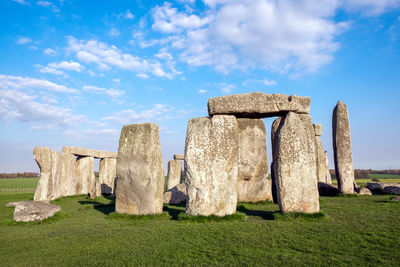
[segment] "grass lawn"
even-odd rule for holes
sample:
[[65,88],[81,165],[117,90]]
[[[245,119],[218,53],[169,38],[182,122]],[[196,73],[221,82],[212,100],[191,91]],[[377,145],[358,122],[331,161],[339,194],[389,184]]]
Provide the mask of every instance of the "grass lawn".
[[325,215],[323,218],[272,219],[279,206],[268,202],[252,204],[239,204],[238,214],[246,214],[245,219],[235,220],[199,222],[188,220],[178,221],[177,218],[185,211],[183,206],[164,205],[164,215],[149,218],[124,216],[115,216],[113,201],[102,196],[94,201],[83,196],[63,198],[53,202],[62,207],[64,216],[52,222],[31,225],[11,223],[13,208],[4,208],[7,202],[33,198],[33,193],[15,193],[1,192],[0,197],[0,261],[2,266],[83,266],[158,265],[200,265],[249,266],[258,265],[307,266],[311,265],[338,266],[400,266],[400,202],[389,202],[390,196],[320,197],[321,208]]
[[39,178],[3,178],[1,179],[0,180],[0,189],[10,189],[27,188],[31,188],[35,189],[39,180]]
[[395,178],[400,179],[400,175],[386,174],[370,174],[371,179],[397,179]]

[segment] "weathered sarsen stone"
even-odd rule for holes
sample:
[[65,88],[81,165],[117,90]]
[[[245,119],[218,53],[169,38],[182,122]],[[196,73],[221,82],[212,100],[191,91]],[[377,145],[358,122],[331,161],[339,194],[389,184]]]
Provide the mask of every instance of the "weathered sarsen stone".
[[238,153],[238,125],[235,117],[227,115],[214,115],[212,119],[204,117],[190,119],[188,124],[185,147],[185,182],[187,186],[188,200],[186,204],[186,213],[193,215],[210,215],[225,216],[236,212],[237,198]]
[[61,153],[60,170],[60,174],[59,178],[61,186],[60,197],[67,196],[72,196],[77,195],[77,188],[76,165],[76,156],[72,154]]
[[291,96],[287,96],[283,94],[266,94],[259,92],[252,92],[254,93],[249,93],[217,97],[209,99],[208,104],[209,116],[218,115],[234,115],[238,117],[253,118],[260,118],[278,116],[284,115],[289,111],[300,113],[309,113],[310,109],[310,97],[301,97],[293,95]]
[[83,194],[89,194],[93,192],[94,192],[95,186],[94,162],[94,157],[78,157],[76,163],[76,177],[78,178],[77,189],[77,193],[78,195]]
[[37,201],[47,200],[51,192],[52,188],[51,179],[52,161],[51,156],[51,149],[48,147],[35,147],[33,151],[34,159],[38,165],[40,169],[40,178],[37,185],[34,196],[34,200]]
[[333,145],[335,165],[336,178],[338,182],[338,186],[341,193],[348,194],[354,194],[354,172],[352,158],[351,140],[347,106],[343,103],[339,101],[333,111],[332,123],[333,139]]
[[174,187],[170,189],[165,192],[163,198],[163,202],[167,204],[178,204],[185,203],[187,200],[187,192],[186,185],[184,184],[179,184]]
[[[277,196],[276,181],[274,170],[274,164],[273,159],[272,159],[270,171],[271,173],[271,189],[272,193],[273,201],[275,204],[278,204]],[[272,155],[274,155],[274,147],[275,149],[274,142],[274,137],[276,133],[278,130],[282,117],[279,117],[273,121],[271,128],[271,137],[272,151]]]
[[142,215],[147,214],[155,214],[162,213],[164,179],[160,141],[158,124],[150,123],[137,124],[125,125],[122,129],[119,142],[117,165],[117,170],[118,182],[116,192],[116,212],[122,213]]
[[251,119],[242,118],[237,119],[239,132],[239,152],[238,161],[239,165],[238,182],[238,202],[254,202],[266,200],[272,200],[271,186],[268,177],[268,166],[266,140],[266,131],[264,121],[261,119]]
[[316,149],[316,157],[317,163],[316,161],[317,167],[317,178],[319,182],[329,183],[331,183],[327,181],[327,170],[329,170],[329,168],[327,164],[326,154],[321,141],[320,137],[322,134],[322,125],[320,124],[313,124],[314,128],[315,135]]
[[174,154],[174,160],[184,160],[184,154]]
[[85,148],[68,146],[64,146],[62,149],[62,153],[75,154],[73,155],[80,156],[85,156],[97,158],[117,158],[117,154],[116,152],[112,152],[100,150],[96,150]]
[[101,187],[101,193],[104,194],[114,194],[114,186],[115,180],[117,176],[116,171],[117,159],[113,158],[105,158],[100,160],[99,169],[99,180]]
[[316,151],[315,136],[311,118],[310,116],[289,112],[282,119],[273,139],[274,141],[273,157],[274,165],[274,174],[276,182],[278,202],[281,212],[292,212],[315,213],[319,212],[319,197],[316,173]]
[[52,204],[42,201],[21,201],[19,202],[8,203],[7,207],[15,206],[14,213],[14,221],[21,222],[41,221],[47,218],[51,217],[57,212],[61,210],[60,206]]
[[179,184],[180,184],[182,172],[182,161],[180,160],[170,160],[168,163],[167,183],[167,190],[168,190],[174,187]]

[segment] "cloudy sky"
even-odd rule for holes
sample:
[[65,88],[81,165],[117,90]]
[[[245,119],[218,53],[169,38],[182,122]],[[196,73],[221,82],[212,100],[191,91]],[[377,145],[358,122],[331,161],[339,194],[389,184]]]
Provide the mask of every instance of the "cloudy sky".
[[[331,116],[336,103],[339,99],[348,105],[352,138],[354,164],[356,168],[400,168],[400,0],[234,0],[122,1],[85,1],[63,0],[47,1],[25,0],[1,0],[0,8],[0,172],[39,171],[31,153],[35,146],[48,146],[55,150],[67,145],[117,151],[121,127],[126,124],[146,122],[154,122],[159,124],[164,162],[170,159],[174,153],[183,153],[187,122],[191,117],[207,116],[207,100],[211,97],[256,91],[311,96],[311,114],[314,122],[323,124],[322,141],[332,163]],[[268,132],[273,119],[265,119]]]

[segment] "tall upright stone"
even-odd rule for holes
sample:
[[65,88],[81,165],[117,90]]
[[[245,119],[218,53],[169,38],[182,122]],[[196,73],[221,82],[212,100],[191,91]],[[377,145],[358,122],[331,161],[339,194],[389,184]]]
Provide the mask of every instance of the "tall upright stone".
[[101,193],[104,194],[114,194],[114,186],[115,180],[117,176],[116,171],[117,159],[115,158],[104,158],[100,160],[99,169],[99,181],[101,189]]
[[[271,173],[271,187],[273,202],[276,204],[278,204],[277,194],[276,183],[276,178],[275,178],[273,157],[272,159],[270,171]],[[272,147],[271,145],[272,151],[272,155],[274,155],[274,151],[275,147],[274,142],[274,137],[276,133],[278,130],[282,117],[279,117],[273,121],[271,128],[271,141]]]
[[326,167],[326,176],[325,174],[326,178],[325,179],[327,184],[332,184],[331,176],[329,168],[328,156],[326,152],[325,153],[325,157],[327,169]]
[[333,144],[335,167],[336,178],[338,182],[338,187],[340,192],[346,194],[354,194],[354,182],[355,182],[353,165],[352,158],[351,141],[350,130],[347,105],[339,100],[333,111],[332,123],[333,137]]
[[49,147],[35,147],[33,151],[34,159],[38,165],[40,169],[40,178],[37,185],[34,196],[34,201],[40,201],[47,200],[51,194],[52,189],[51,178],[52,165],[51,150]]
[[59,177],[61,185],[60,190],[60,196],[72,196],[77,194],[77,190],[76,167],[76,156],[72,154],[64,153],[61,154],[60,167],[60,175]]
[[51,193],[49,196],[48,200],[53,200],[59,198],[61,195],[61,181],[60,176],[61,170],[60,165],[61,167],[61,154],[57,151],[51,151],[51,158],[52,162],[51,173]]
[[207,216],[212,215],[223,216],[236,213],[237,197],[238,153],[238,125],[235,117],[228,115],[214,115],[212,119],[204,117],[190,119],[188,124],[185,147],[185,181],[188,191],[188,200],[186,204],[186,213],[193,215],[202,215]]
[[182,173],[182,161],[180,160],[170,160],[168,163],[167,183],[167,190],[168,190],[174,187],[179,184],[180,184]]
[[320,137],[322,134],[322,125],[320,124],[313,124],[314,128],[316,145],[317,148],[316,151],[317,176],[318,181],[321,182],[327,183],[327,179],[326,174],[328,168],[325,150],[324,150]]
[[266,200],[272,200],[271,184],[268,179],[268,166],[266,140],[266,131],[264,121],[261,119],[250,119],[240,118],[242,119],[237,119],[239,132],[239,151],[238,160],[239,164],[238,183],[238,202],[254,202]]
[[155,214],[162,213],[164,185],[164,178],[161,149],[158,124],[150,123],[137,124],[125,125],[122,129],[119,142],[117,165],[117,169],[118,183],[116,191],[116,212],[122,213],[142,215],[147,214]]
[[94,163],[94,157],[78,156],[76,163],[76,177],[78,178],[77,187],[77,193],[78,195],[83,194],[89,194],[95,191],[95,184]]
[[310,115],[297,114],[289,111],[283,118],[273,138],[274,142],[273,156],[274,168],[274,176],[276,185],[278,202],[281,212],[291,212],[314,213],[319,212],[319,197],[317,181],[315,136],[312,121]]

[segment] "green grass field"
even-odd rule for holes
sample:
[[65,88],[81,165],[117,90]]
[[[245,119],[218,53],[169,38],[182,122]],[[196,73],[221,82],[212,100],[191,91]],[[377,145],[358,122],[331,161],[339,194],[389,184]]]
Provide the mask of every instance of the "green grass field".
[[400,266],[400,202],[389,202],[391,196],[325,197],[320,197],[321,209],[326,215],[322,218],[273,219],[279,206],[268,202],[239,205],[240,219],[213,222],[181,221],[176,219],[184,213],[184,207],[180,206],[165,205],[163,216],[133,218],[129,216],[115,216],[113,200],[102,197],[92,200],[82,196],[63,198],[53,202],[62,207],[62,215],[58,219],[40,224],[16,224],[11,221],[13,208],[4,208],[7,202],[33,198],[33,193],[16,193],[0,192],[0,258],[1,266],[83,266],[160,265],[202,265],[247,266],[260,265],[308,266],[312,265],[329,266]]
[[10,189],[27,188],[31,188],[34,190],[36,187],[39,180],[39,178],[2,178],[4,179],[0,179],[0,189]]

